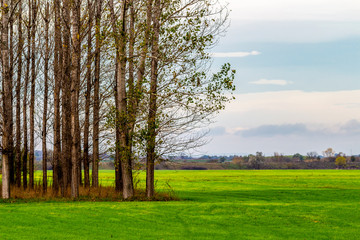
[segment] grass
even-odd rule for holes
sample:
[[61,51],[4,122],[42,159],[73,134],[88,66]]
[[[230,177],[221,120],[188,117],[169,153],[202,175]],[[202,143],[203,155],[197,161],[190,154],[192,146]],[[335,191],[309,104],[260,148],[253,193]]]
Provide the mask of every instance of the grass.
[[[157,188],[165,192],[174,191],[184,201],[154,202],[79,202],[63,201],[0,203],[0,239],[163,239],[358,239],[360,235],[360,172],[339,170],[265,170],[261,171],[217,170],[215,171],[156,171]],[[101,171],[102,184],[113,184],[113,171]],[[144,183],[144,173],[138,176],[140,188]]]

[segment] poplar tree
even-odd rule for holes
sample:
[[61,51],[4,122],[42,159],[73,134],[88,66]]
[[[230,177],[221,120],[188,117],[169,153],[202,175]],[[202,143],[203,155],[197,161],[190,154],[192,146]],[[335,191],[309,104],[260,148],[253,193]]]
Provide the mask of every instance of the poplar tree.
[[3,105],[2,110],[3,129],[2,144],[2,198],[6,199],[10,197],[10,161],[12,149],[11,146],[12,130],[11,132],[12,113],[12,103],[11,95],[12,89],[12,80],[10,75],[9,54],[9,50],[8,46],[9,42],[8,38],[9,34],[9,4],[8,0],[2,0],[2,15],[1,48],[2,74],[2,87],[3,91],[2,98]]

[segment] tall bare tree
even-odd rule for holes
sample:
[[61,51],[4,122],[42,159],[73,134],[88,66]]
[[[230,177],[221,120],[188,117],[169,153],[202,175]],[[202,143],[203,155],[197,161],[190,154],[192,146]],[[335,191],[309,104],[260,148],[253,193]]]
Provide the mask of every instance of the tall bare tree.
[[87,3],[88,19],[88,23],[87,50],[87,61],[86,70],[87,68],[86,77],[86,82],[85,105],[85,112],[83,141],[83,153],[84,175],[84,186],[89,188],[90,184],[89,163],[89,141],[90,113],[91,95],[91,91],[92,67],[91,69],[92,63],[92,37],[93,15],[93,5],[91,0],[88,0]]
[[94,60],[95,64],[94,83],[94,94],[93,99],[94,97],[93,118],[93,150],[92,173],[92,186],[97,187],[99,183],[98,180],[98,167],[100,158],[99,153],[99,128],[100,120],[99,116],[100,108],[100,77],[100,53],[101,47],[100,24],[101,18],[102,0],[96,0],[95,31],[96,43]]
[[21,0],[19,1],[18,18],[18,46],[17,50],[18,66],[17,74],[16,93],[16,145],[15,149],[16,157],[15,161],[16,171],[16,183],[17,187],[21,187],[21,111],[21,85],[22,71],[23,63],[22,65],[23,51],[23,47],[22,24],[22,2]]
[[146,175],[146,193],[149,198],[153,197],[154,193],[154,164],[156,157],[155,151],[157,126],[156,125],[157,103],[157,91],[159,52],[159,42],[160,28],[161,6],[160,0],[155,0],[154,6],[153,25],[152,51],[151,66],[150,98],[149,104],[148,125],[147,150]]
[[[11,125],[9,129],[10,131],[9,136],[13,136],[13,87],[14,67],[14,50],[13,52],[14,44],[14,18],[13,14],[15,11],[15,2],[11,0],[10,3],[10,7],[9,12],[10,10],[9,21],[9,72],[9,76],[11,80],[10,82],[11,86],[10,85],[11,90],[10,95],[11,100],[10,105],[11,111],[9,111],[11,122],[10,123]],[[9,165],[10,183],[12,186],[15,182],[15,178],[14,151],[14,141],[13,137],[9,138],[9,144],[11,151],[10,153],[9,151]]]
[[121,165],[123,182],[123,197],[126,199],[133,197],[134,193],[133,179],[132,172],[132,160],[130,151],[128,143],[129,140],[127,117],[126,80],[126,36],[127,16],[127,12],[128,8],[127,1],[123,1],[122,3],[119,33],[119,36],[117,40],[117,49],[119,58],[117,60],[118,67],[117,68],[117,105],[117,109],[119,118],[118,121],[120,133],[119,134],[120,139],[119,145],[121,161]]
[[72,40],[73,48],[71,64],[72,67],[71,72],[71,126],[72,144],[72,148],[71,157],[72,163],[71,194],[72,198],[79,198],[79,180],[78,161],[80,161],[80,157],[78,149],[80,143],[78,135],[79,129],[77,124],[78,104],[78,98],[80,75],[80,59],[81,55],[80,40],[80,12],[81,4],[80,0],[72,1],[71,10],[72,8],[72,16],[71,20],[72,24]]
[[28,3],[28,21],[26,22],[27,34],[27,43],[26,64],[25,81],[24,85],[23,104],[23,129],[24,134],[23,147],[23,162],[22,160],[23,168],[23,186],[25,190],[28,186],[27,182],[28,158],[29,155],[28,150],[28,131],[27,110],[27,106],[28,106],[27,102],[28,86],[30,78],[31,50],[31,31],[32,23],[31,25],[32,19],[31,21],[32,16],[31,7],[31,0],[29,0]]
[[[115,190],[119,192],[124,190],[123,189],[122,169],[121,162],[121,158],[119,146],[120,138],[120,127],[117,121],[119,118],[118,113],[116,110],[115,130],[115,157],[114,161],[115,169]],[[117,97],[117,75],[118,71],[117,70],[118,66],[117,63],[115,69],[114,90],[115,106],[117,110],[118,108],[118,102],[116,101]],[[116,52],[116,59],[118,59],[118,52]]]
[[62,8],[62,20],[63,26],[62,31],[63,35],[63,66],[62,89],[62,147],[62,160],[63,182],[63,195],[65,195],[68,187],[70,187],[71,179],[71,151],[72,147],[71,124],[71,38],[70,26],[71,22],[70,14],[71,6],[71,0],[64,0]]
[[42,159],[43,181],[43,192],[47,192],[47,137],[47,118],[48,110],[47,112],[48,104],[48,88],[49,60],[50,55],[49,42],[49,33],[50,13],[50,9],[49,2],[47,2],[45,8],[44,23],[45,21],[45,45],[44,68],[44,101],[43,106],[42,139]]
[[8,42],[9,26],[9,4],[8,0],[2,0],[2,20],[1,43],[1,49],[2,71],[2,82],[3,94],[2,98],[3,104],[3,110],[2,114],[3,120],[2,152],[2,197],[5,199],[10,198],[10,173],[9,162],[11,155],[12,150],[10,145],[12,136],[11,133],[11,124],[12,120],[10,111],[12,111],[11,105],[12,80],[10,77],[9,54]]
[[54,34],[55,34],[54,65],[53,70],[54,68],[54,140],[53,163],[53,187],[56,193],[58,192],[60,183],[62,180],[62,171],[60,159],[61,149],[61,139],[60,132],[61,128],[60,103],[60,90],[62,78],[62,50],[61,27],[60,2],[60,0],[54,0]]
[[37,11],[38,5],[36,0],[31,0],[31,8],[32,12],[31,23],[31,50],[32,48],[31,55],[31,88],[30,111],[30,143],[29,166],[29,187],[32,188],[34,187],[34,170],[35,150],[35,114],[34,116],[35,110],[35,101],[36,67],[36,44],[35,46],[36,41],[35,36],[36,38],[36,29]]

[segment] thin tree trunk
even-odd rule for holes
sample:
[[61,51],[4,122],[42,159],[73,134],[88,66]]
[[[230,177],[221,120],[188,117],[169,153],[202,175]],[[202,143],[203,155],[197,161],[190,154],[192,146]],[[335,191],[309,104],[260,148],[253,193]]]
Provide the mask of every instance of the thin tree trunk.
[[85,187],[90,187],[89,168],[89,138],[90,114],[91,92],[91,79],[92,73],[91,69],[92,61],[92,30],[93,16],[92,5],[90,0],[88,0],[87,4],[88,16],[88,29],[87,52],[87,68],[86,83],[85,106],[85,110],[84,133],[84,148],[83,153],[84,175],[84,183]]
[[136,19],[133,3],[131,0],[130,13],[130,26],[129,59],[129,84],[128,82],[130,97],[129,106],[128,110],[129,126],[129,144],[130,153],[131,155],[132,145],[132,139],[133,139],[135,123],[138,110],[138,106],[143,94],[143,84],[145,72],[145,67],[146,59],[148,52],[150,33],[151,28],[152,8],[153,0],[148,0],[147,3],[146,19],[144,39],[142,43],[141,55],[140,62],[137,73],[137,81],[135,86],[133,75],[133,56],[134,52],[133,47],[135,44],[135,38],[134,34],[135,30],[134,27],[135,17]]
[[25,83],[24,89],[23,104],[23,123],[24,133],[23,162],[23,186],[25,190],[28,187],[27,180],[28,152],[28,137],[27,106],[27,96],[29,80],[30,72],[30,66],[31,44],[31,1],[29,0],[28,15],[29,19],[27,23],[27,49],[26,62]]
[[31,26],[32,24],[31,31],[31,46],[32,50],[31,55],[31,88],[30,111],[30,144],[29,167],[29,187],[32,189],[34,186],[34,160],[35,140],[35,134],[34,136],[35,128],[35,114],[34,116],[35,108],[35,84],[36,74],[35,67],[36,69],[35,54],[35,43],[36,25],[37,5],[36,0],[31,0],[32,6],[32,21]]
[[76,119],[78,112],[78,76],[80,66],[79,64],[81,52],[80,45],[80,10],[80,2],[75,0],[72,4],[72,32],[73,30],[72,37],[73,49],[72,58],[71,81],[71,123],[72,145],[72,167],[71,190],[71,196],[75,199],[79,197],[79,181],[78,162],[80,159],[78,155],[78,143],[79,145],[78,133],[79,131]]
[[[148,0],[147,3],[146,22],[144,40],[143,40],[141,56],[140,60],[140,64],[137,73],[137,82],[136,84],[133,98],[134,98],[131,111],[130,117],[130,121],[131,126],[130,127],[132,133],[134,130],[136,116],[139,102],[140,102],[142,93],[143,93],[142,87],[144,79],[145,72],[146,58],[148,53],[150,34],[151,27],[152,9],[153,0]],[[134,16],[134,13],[130,14]],[[130,46],[132,45],[131,43]]]
[[146,188],[147,197],[149,198],[153,197],[154,193],[154,164],[156,157],[155,149],[156,139],[156,130],[157,98],[157,82],[158,72],[159,50],[159,42],[160,24],[159,22],[161,13],[160,6],[160,0],[155,0],[154,8],[153,27],[153,33],[152,50],[151,71],[150,94],[149,110],[148,121],[148,134],[147,149]]
[[19,4],[18,27],[18,47],[17,51],[18,63],[17,77],[16,94],[16,150],[15,148],[16,156],[15,162],[16,168],[16,183],[17,187],[21,187],[21,115],[21,87],[22,65],[22,56],[23,48],[22,25],[22,4],[21,0],[20,0]]
[[126,23],[127,1],[123,1],[121,16],[121,23],[120,36],[117,46],[118,44],[119,59],[117,59],[118,66],[117,85],[117,91],[118,111],[119,117],[118,122],[120,127],[120,131],[119,136],[121,162],[123,183],[123,198],[126,199],[133,197],[134,193],[133,181],[132,172],[132,160],[128,143],[129,132],[127,120],[127,110],[126,87]]
[[45,16],[45,51],[44,72],[44,101],[43,118],[42,139],[42,148],[43,154],[42,158],[43,176],[43,192],[45,193],[47,190],[47,145],[46,141],[47,133],[47,116],[48,94],[48,86],[49,56],[50,52],[49,47],[49,19],[50,21],[49,14],[49,2],[46,3]]
[[[136,116],[136,112],[135,105],[136,104],[134,84],[134,57],[135,35],[135,17],[134,0],[127,1],[130,8],[130,12],[129,31],[128,29],[129,35],[129,48],[128,53],[129,51],[128,60],[128,79],[127,83],[128,87],[127,101],[127,105],[128,130],[127,150],[130,157],[132,157],[133,138],[132,123],[135,123]],[[135,93],[138,94],[138,92]]]
[[11,122],[12,121],[10,111],[12,111],[11,106],[11,87],[11,83],[12,79],[10,78],[9,59],[8,39],[9,29],[8,23],[9,17],[9,4],[8,0],[3,0],[2,5],[2,15],[1,50],[2,65],[3,101],[3,122],[2,151],[2,198],[6,199],[10,198],[10,182],[9,163],[10,153],[12,150],[10,144],[10,138],[13,138],[10,134]]
[[61,144],[60,133],[60,125],[61,127],[60,118],[60,88],[62,76],[62,56],[61,52],[62,44],[61,36],[60,13],[60,0],[55,0],[54,8],[55,8],[54,14],[55,20],[55,40],[54,63],[54,82],[55,80],[54,89],[54,140],[53,163],[53,187],[55,192],[57,193],[59,189],[59,185],[62,178],[62,169],[60,163]]
[[[14,73],[13,74],[14,58],[14,52],[12,49],[14,48],[13,33],[13,17],[9,15],[9,28],[10,32],[9,41],[9,76],[11,80],[10,82],[10,86],[9,86],[11,90],[10,93],[11,102],[10,103],[10,108],[8,113],[10,114],[9,119],[11,119],[10,124],[10,131],[9,136],[13,136],[13,79]],[[9,138],[9,150],[10,148],[9,157],[9,167],[10,181],[10,185],[14,185],[15,183],[15,173],[14,142],[13,137]],[[10,11],[13,11],[14,6],[13,1],[10,1]]]
[[135,34],[135,11],[133,3],[133,0],[129,1],[130,11],[129,32],[129,42],[128,71],[129,69],[128,78],[128,96],[127,94],[128,102],[127,100],[128,106],[128,114],[130,119],[135,119],[135,115],[134,108],[135,101],[134,94],[135,96],[134,81],[134,56]]
[[[114,159],[115,167],[115,190],[119,192],[121,191],[122,193],[123,189],[122,172],[121,167],[121,163],[119,147],[120,136],[119,134],[120,132],[119,125],[118,121],[119,117],[118,111],[116,111],[116,122],[115,126],[116,130],[115,149],[115,161]],[[116,64],[115,75],[115,87],[114,91],[115,95],[115,101],[116,109],[118,109],[117,94],[117,76],[118,64]],[[119,59],[118,52],[116,52],[116,59]]]
[[[81,155],[82,151],[81,146],[81,136],[80,119],[79,112],[79,108],[78,106],[77,111],[76,118],[75,118],[77,129],[77,133],[76,133],[78,141],[77,148],[77,154],[78,158],[77,162],[78,164],[77,169],[78,175],[77,173],[79,186],[83,186],[82,169],[82,160]],[[78,94],[77,99],[79,99],[79,95]],[[77,100],[77,103],[79,103],[79,100]],[[78,93],[80,93],[79,90]],[[79,64],[80,66],[80,63]]]
[[72,170],[71,163],[72,142],[71,127],[71,80],[70,73],[71,75],[70,40],[71,35],[70,30],[70,16],[71,0],[65,0],[63,3],[62,17],[64,25],[63,30],[63,69],[64,71],[62,85],[62,113],[63,117],[62,122],[62,142],[63,146],[62,157],[63,183],[63,188],[62,192],[63,196],[66,195],[67,188],[70,187]]
[[99,94],[100,84],[100,39],[100,26],[101,16],[102,0],[96,0],[96,14],[95,33],[96,37],[95,56],[95,64],[94,87],[94,96],[93,119],[93,151],[92,174],[92,186],[97,188],[99,184],[98,179],[98,175],[99,153],[99,126],[100,120],[99,116],[100,106],[100,98]]

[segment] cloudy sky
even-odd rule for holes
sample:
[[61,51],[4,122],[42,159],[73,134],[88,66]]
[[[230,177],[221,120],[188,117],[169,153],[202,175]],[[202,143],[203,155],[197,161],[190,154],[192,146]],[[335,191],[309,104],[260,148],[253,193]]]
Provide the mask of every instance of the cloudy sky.
[[268,155],[277,152],[287,154],[300,153],[305,154],[311,151],[321,152],[330,146],[337,152],[344,152],[348,154],[360,154],[360,1],[356,0],[230,0],[224,1],[229,3],[231,24],[225,36],[214,50],[214,67],[218,67],[225,62],[229,62],[237,70],[236,79],[236,100],[227,105],[227,109],[216,118],[210,132],[211,142],[200,149],[200,153],[215,154],[246,154],[261,151]]

